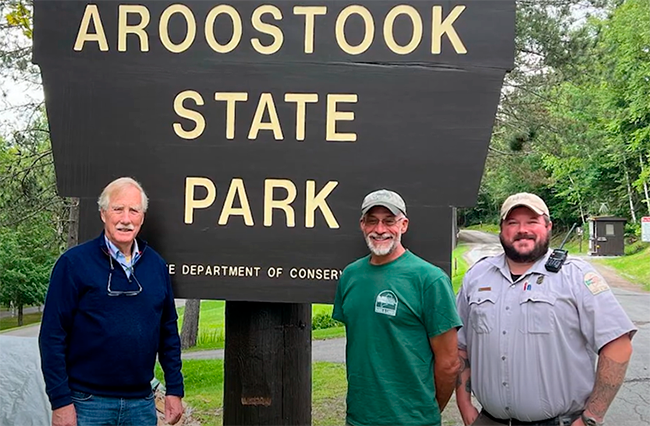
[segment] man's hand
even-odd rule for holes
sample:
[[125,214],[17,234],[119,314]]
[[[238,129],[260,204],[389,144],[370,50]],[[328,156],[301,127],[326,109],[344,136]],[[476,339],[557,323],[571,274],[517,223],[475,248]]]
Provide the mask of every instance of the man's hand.
[[574,421],[571,425],[572,426],[585,426],[583,421],[581,417],[580,417]]
[[468,354],[465,349],[459,349],[458,353],[461,367],[460,368],[456,383],[456,400],[458,408],[461,414],[462,419],[465,426],[473,424],[479,416],[479,412],[474,406],[472,402],[471,395],[472,390],[471,385],[471,372]]
[[167,423],[172,425],[177,423],[180,419],[184,411],[181,397],[176,396],[172,395],[167,395],[169,396],[165,396],[165,420]]
[[461,409],[459,405],[459,410],[461,414],[462,419],[465,426],[468,426],[474,423],[479,416],[479,412],[474,406],[470,404],[469,406],[465,406]]
[[52,411],[52,426],[76,426],[77,424],[76,410],[73,404],[69,404],[69,405],[61,407]]

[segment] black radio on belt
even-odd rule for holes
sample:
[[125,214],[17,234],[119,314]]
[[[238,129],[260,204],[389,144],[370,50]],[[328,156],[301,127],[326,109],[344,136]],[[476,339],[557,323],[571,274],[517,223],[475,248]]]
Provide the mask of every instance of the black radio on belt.
[[572,227],[565,237],[561,244],[559,248],[554,249],[552,253],[545,264],[546,271],[554,272],[558,272],[562,267],[567,258],[568,252],[567,250],[562,249],[572,231],[573,231],[577,224],[575,222]]

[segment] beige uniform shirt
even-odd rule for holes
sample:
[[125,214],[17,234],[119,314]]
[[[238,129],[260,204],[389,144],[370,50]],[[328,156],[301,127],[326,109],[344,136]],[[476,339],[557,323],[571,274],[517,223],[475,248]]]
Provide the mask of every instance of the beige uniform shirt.
[[485,258],[476,263],[465,275],[462,287],[457,297],[457,307],[464,325],[458,335],[460,348],[467,350],[470,362],[472,390],[480,403],[489,413],[498,418],[513,418],[525,421],[537,421],[582,410],[592,390],[595,379],[595,365],[598,351],[609,342],[636,329],[612,293],[604,279],[585,261],[570,257],[558,273],[549,272],[543,267],[550,252],[513,283],[504,255]]

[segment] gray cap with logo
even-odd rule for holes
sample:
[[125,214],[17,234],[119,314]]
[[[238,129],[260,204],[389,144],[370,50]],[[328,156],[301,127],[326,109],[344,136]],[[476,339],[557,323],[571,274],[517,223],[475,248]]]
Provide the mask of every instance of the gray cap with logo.
[[363,200],[361,208],[364,215],[372,208],[378,206],[382,206],[390,210],[395,215],[403,214],[406,215],[406,206],[404,201],[400,195],[392,191],[384,189],[380,189],[369,194]]

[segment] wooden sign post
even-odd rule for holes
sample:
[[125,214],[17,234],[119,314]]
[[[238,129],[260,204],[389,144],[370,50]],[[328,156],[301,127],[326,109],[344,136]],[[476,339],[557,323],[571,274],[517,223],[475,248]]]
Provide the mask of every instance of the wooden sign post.
[[452,206],[472,206],[477,195],[505,72],[513,66],[515,0],[450,1],[446,0],[408,0],[401,3],[379,0],[303,2],[290,0],[220,2],[193,0],[183,2],[102,0],[98,1],[34,0],[34,62],[41,67],[59,194],[81,198],[80,240],[92,237],[101,229],[94,199],[115,176],[132,176],[141,182],[151,199],[142,235],[167,259],[176,297],[227,300],[225,423],[230,424],[308,424],[310,303],[331,303],[340,273],[347,263],[367,253],[358,226],[361,199],[377,188],[395,189],[406,200],[411,224],[404,243],[415,253],[450,272]]

